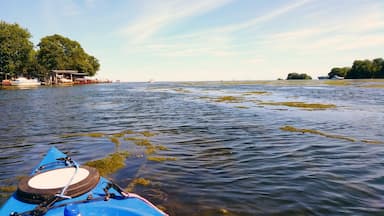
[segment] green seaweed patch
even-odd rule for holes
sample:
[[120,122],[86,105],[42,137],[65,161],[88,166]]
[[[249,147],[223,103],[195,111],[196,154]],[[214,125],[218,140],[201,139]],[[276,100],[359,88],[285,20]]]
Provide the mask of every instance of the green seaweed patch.
[[166,147],[161,145],[152,145],[150,146],[146,146],[146,150],[145,151],[146,155],[150,155],[155,153],[159,150],[161,151],[165,151],[170,150]]
[[151,181],[147,179],[143,178],[136,178],[134,179],[133,179],[125,189],[125,191],[129,191],[129,192],[133,191],[133,189],[137,186],[135,185],[149,186],[151,183]]
[[296,128],[292,126],[286,126],[279,128],[284,131],[295,132],[306,133],[315,134],[330,138],[340,139],[352,142],[355,142],[356,140],[352,138],[347,137],[339,135],[329,134],[317,130],[307,129],[302,129]]
[[152,142],[151,144],[150,140],[141,138],[133,137],[127,137],[123,139],[126,141],[131,141],[138,146],[152,146]]
[[132,141],[135,145],[139,146],[143,146],[147,149],[145,151],[146,155],[150,155],[155,153],[159,150],[163,151],[170,150],[166,147],[161,145],[154,145],[149,141],[151,140],[141,138],[133,137],[127,137],[123,139],[127,141]]
[[106,136],[106,134],[104,133],[98,132],[95,132],[91,133],[82,133],[66,134],[59,136],[62,138],[81,137],[81,136],[85,137],[100,138]]
[[147,186],[151,184],[151,181],[147,179],[143,178],[137,178],[133,180],[133,183],[137,185],[138,184],[143,186]]
[[111,136],[116,138],[120,138],[124,136],[126,134],[124,132],[121,132],[113,134]]
[[124,130],[120,133],[129,134],[134,134],[137,133],[131,130]]
[[217,98],[213,101],[218,102],[234,103],[236,103],[241,102],[242,100],[242,98],[233,96],[222,96]]
[[368,88],[384,88],[384,84],[370,84],[372,85],[367,85],[361,86],[359,87]]
[[147,157],[147,160],[157,162],[171,161],[175,161],[177,159],[174,157],[161,157],[155,156],[154,156]]
[[371,140],[362,140],[360,141],[368,144],[384,144],[384,142],[383,141]]
[[269,94],[269,92],[263,91],[249,91],[251,92],[246,92],[242,94],[244,95],[258,95]]
[[323,83],[327,85],[338,86],[347,86],[352,84],[351,81],[347,80],[327,80],[323,82]]
[[161,145],[156,145],[155,148],[158,150],[163,151],[167,151],[170,149],[165,146]]
[[12,193],[16,191],[17,190],[17,186],[13,185],[8,185],[10,186],[0,186],[0,192],[3,193]]
[[314,103],[296,102],[262,102],[258,104],[265,105],[284,106],[299,108],[311,110],[322,110],[327,109],[336,108],[336,105],[332,104],[326,104]]
[[148,131],[144,131],[140,132],[137,132],[140,134],[146,137],[152,137],[156,135],[155,133]]
[[245,109],[249,109],[249,107],[245,106],[236,106],[236,108]]
[[86,162],[85,165],[96,168],[99,171],[100,175],[105,176],[109,175],[124,167],[125,167],[125,160],[130,156],[130,152],[124,151],[126,152],[118,152],[111,154],[106,157],[102,159]]
[[117,137],[111,136],[113,137],[109,137],[110,141],[116,145],[116,146],[120,145],[120,141]]

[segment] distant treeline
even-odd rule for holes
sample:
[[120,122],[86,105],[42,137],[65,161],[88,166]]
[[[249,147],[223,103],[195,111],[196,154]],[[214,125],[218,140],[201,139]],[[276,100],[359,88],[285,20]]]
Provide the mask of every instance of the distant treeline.
[[10,24],[0,20],[0,80],[7,78],[22,76],[29,77],[37,77],[43,80],[47,78],[51,70],[76,70],[82,73],[86,73],[92,76],[99,70],[100,64],[96,58],[86,53],[79,43],[57,34],[42,38],[35,49],[33,43],[30,41],[31,35],[28,30],[21,27],[17,24]]
[[338,67],[332,68],[328,75],[331,78],[335,76],[335,75],[346,78],[347,79],[363,79],[380,78],[384,78],[384,60],[381,58],[377,58],[372,60],[355,60],[353,63],[352,67]]
[[[384,58],[377,58],[372,60],[354,60],[352,67],[336,67],[332,68],[328,75],[329,78],[332,78],[336,76],[340,77],[344,77],[346,79],[365,79],[384,78]],[[289,73],[286,80],[305,79],[312,79],[310,76],[304,73],[298,74],[300,73]]]
[[297,73],[289,73],[287,77],[287,80],[311,80],[312,78],[312,77],[304,73],[301,74]]

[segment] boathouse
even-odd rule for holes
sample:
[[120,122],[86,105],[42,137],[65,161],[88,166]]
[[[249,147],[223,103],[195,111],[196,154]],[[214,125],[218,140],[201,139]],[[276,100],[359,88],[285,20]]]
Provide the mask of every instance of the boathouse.
[[85,79],[83,78],[89,74],[85,73],[80,73],[76,70],[51,70],[51,84],[55,85],[65,83],[65,82],[67,83],[71,82],[72,83],[77,79]]

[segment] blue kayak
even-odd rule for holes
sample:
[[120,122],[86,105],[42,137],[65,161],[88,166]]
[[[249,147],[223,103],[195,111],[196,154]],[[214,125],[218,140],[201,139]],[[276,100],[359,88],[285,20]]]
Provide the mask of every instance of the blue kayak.
[[123,191],[119,186],[108,180],[100,176],[98,172],[95,168],[79,165],[69,157],[54,147],[52,147],[37,167],[29,177],[24,178],[19,182],[17,190],[2,207],[0,210],[0,216],[38,216],[42,215],[51,216],[95,216],[112,215],[117,216],[121,215],[128,216],[162,216],[167,215],[141,196]]

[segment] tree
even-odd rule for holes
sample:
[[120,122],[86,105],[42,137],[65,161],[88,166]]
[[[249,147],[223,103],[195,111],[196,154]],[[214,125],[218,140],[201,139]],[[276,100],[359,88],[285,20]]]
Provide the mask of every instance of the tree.
[[42,38],[38,45],[39,49],[37,53],[37,60],[40,65],[47,71],[58,69],[71,70],[76,70],[83,73],[87,73],[91,76],[95,74],[99,69],[100,66],[96,58],[86,53],[79,43],[63,36],[55,34],[56,35],[49,36]]
[[30,41],[31,35],[27,29],[23,29],[17,24],[9,24],[3,21],[0,21],[0,72],[8,74],[12,77],[23,75],[28,75],[27,70],[27,64],[31,61],[33,54],[33,43]]
[[333,67],[329,73],[328,72],[328,77],[331,78],[335,76],[344,77],[348,74],[347,73],[352,69],[349,67],[344,67],[340,68],[336,67],[334,69]]
[[373,67],[373,65],[371,61],[369,60],[355,60],[351,69],[347,75],[346,78],[351,79],[357,79],[374,78]]
[[311,80],[312,78],[308,75],[304,73],[300,74],[296,73],[289,73],[287,77],[287,80]]
[[381,58],[377,58],[373,60],[372,65],[373,74],[374,78],[384,78],[384,60]]

